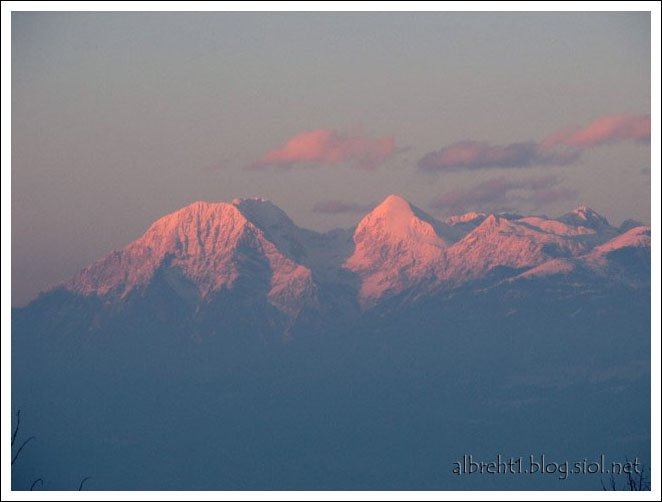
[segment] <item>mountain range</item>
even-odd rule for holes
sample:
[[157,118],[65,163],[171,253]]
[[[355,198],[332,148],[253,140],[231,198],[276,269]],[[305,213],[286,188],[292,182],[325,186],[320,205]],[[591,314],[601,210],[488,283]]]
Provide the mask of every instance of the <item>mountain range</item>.
[[[537,280],[638,288],[649,285],[650,227],[628,221],[624,228],[614,228],[605,218],[589,208],[580,207],[558,218],[504,214],[465,213],[439,221],[397,195],[389,195],[352,228],[320,233],[297,226],[280,208],[262,198],[236,199],[229,203],[196,202],[157,220],[139,239],[84,268],[74,277],[41,296],[34,304],[47,303],[50,298],[66,296],[95,302],[100,312],[90,322],[90,327],[106,316],[120,314],[138,303],[165,317],[173,313],[194,323],[207,318],[219,319],[217,312],[233,317],[252,310],[287,332],[306,319],[322,320],[361,314],[385,306],[402,309],[426,297],[462,290],[483,290],[507,285],[511,288]],[[163,306],[178,303],[174,313]]]
[[618,228],[585,206],[557,218],[473,212],[438,220],[396,195],[390,195],[351,228],[321,233],[299,227],[280,209],[265,199],[236,199],[228,203],[197,202],[156,220],[141,237],[120,250],[114,251],[12,313],[12,408],[26,418],[22,430],[39,438],[29,444],[12,470],[12,487],[25,490],[39,477],[49,489],[69,489],[90,475],[90,488],[103,489],[600,489],[598,476],[575,476],[561,482],[557,476],[454,476],[451,463],[469,453],[480,459],[545,453],[553,461],[598,457],[603,452],[613,461],[637,456],[650,466],[650,390],[651,228],[629,220]]

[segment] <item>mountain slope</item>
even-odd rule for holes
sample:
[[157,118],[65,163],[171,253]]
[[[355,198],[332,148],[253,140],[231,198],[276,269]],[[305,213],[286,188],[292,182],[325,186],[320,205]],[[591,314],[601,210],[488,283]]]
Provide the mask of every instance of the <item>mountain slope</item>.
[[196,202],[155,222],[142,237],[120,250],[111,253],[83,270],[63,287],[77,294],[98,296],[108,303],[115,303],[126,299],[129,295],[144,292],[159,270],[164,269],[178,273],[168,275],[168,283],[183,294],[195,293],[202,302],[211,295],[224,290],[232,290],[236,282],[241,278],[260,284],[268,281],[268,300],[273,306],[290,315],[296,315],[306,303],[315,301],[315,288],[310,270],[286,256],[266,236],[264,232],[254,224],[233,204]]
[[527,218],[511,220],[491,214],[475,229],[449,249],[449,262],[448,279],[457,284],[480,278],[496,268],[501,267],[515,270],[534,267],[558,257],[579,255],[588,250],[588,245],[572,237],[578,233],[569,229],[564,225],[546,220]]
[[363,306],[374,305],[382,296],[397,294],[415,286],[424,287],[424,283],[436,276],[435,269],[442,265],[445,260],[445,250],[449,245],[452,232],[448,226],[434,220],[402,198],[392,194],[360,221],[354,234],[355,250],[343,265],[362,279],[359,293],[359,300]]
[[321,233],[299,228],[277,207],[263,199],[238,199],[228,204],[195,203],[159,220],[139,239],[93,264],[63,286],[42,295],[26,308],[12,310],[12,408],[26,417],[24,434],[39,434],[12,467],[12,489],[27,489],[39,475],[48,489],[71,489],[86,474],[98,490],[244,490],[599,489],[599,478],[588,476],[458,476],[446,468],[469,451],[476,458],[493,458],[495,451],[528,452],[532,445],[553,459],[579,459],[608,447],[609,461],[636,457],[650,466],[650,228],[640,226],[623,231],[535,216],[484,214],[440,223],[399,197],[389,197],[352,229]]
[[[641,226],[622,232],[608,224],[606,219],[583,206],[557,219],[538,216],[505,215],[469,213],[440,222],[397,195],[390,195],[369,213],[352,229],[339,229],[324,234],[298,227],[282,210],[266,199],[236,199],[229,203],[195,202],[156,221],[139,239],[93,263],[59,288],[76,297],[93,299],[110,313],[133,307],[137,318],[143,309],[161,318],[194,323],[205,318],[208,326],[235,319],[261,320],[267,330],[288,329],[295,325],[322,325],[328,322],[351,322],[362,311],[395,307],[402,308],[439,292],[462,289],[476,291],[507,279],[557,280],[563,276],[579,282],[617,283],[639,288],[650,280],[650,228]],[[69,311],[55,302],[48,312]]]
[[621,286],[625,285],[634,288],[650,287],[650,262],[651,258],[650,249],[651,245],[650,228],[645,226],[640,226],[631,229],[605,242],[594,247],[584,254],[576,257],[552,259],[530,269],[514,278],[517,279],[539,279],[566,276],[576,281],[581,278],[584,282],[598,280]]
[[598,230],[604,230],[613,229],[607,220],[607,219],[590,208],[586,206],[579,206],[574,210],[558,218],[558,220],[564,223],[578,227],[583,227]]

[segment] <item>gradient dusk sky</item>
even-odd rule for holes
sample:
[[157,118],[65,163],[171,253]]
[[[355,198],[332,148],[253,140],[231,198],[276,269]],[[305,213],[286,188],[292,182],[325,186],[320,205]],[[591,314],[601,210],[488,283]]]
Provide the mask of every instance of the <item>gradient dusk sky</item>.
[[265,197],[284,209],[299,225],[320,230],[353,226],[372,205],[394,192],[439,218],[467,210],[514,210],[555,216],[586,204],[618,225],[628,217],[650,224],[650,179],[651,38],[650,13],[61,13],[12,13],[12,305],[23,305],[39,292],[68,277],[97,258],[138,238],[156,218],[197,200],[229,201],[236,197]]

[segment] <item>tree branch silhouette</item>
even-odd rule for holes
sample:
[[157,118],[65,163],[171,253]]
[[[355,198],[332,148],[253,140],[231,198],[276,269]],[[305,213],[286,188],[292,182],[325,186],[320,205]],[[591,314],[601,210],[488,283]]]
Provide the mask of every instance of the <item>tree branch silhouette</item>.
[[[34,436],[30,436],[24,441],[13,456],[11,462],[12,467],[17,460],[20,455],[22,451],[28,443],[37,438]],[[13,447],[17,438],[18,433],[20,428],[20,408],[16,415],[17,418],[16,425],[12,433],[11,440],[11,447]],[[36,478],[32,483],[29,490],[32,491],[35,489],[38,483],[43,489],[44,483],[43,478]],[[78,491],[82,491],[85,483],[92,478],[88,476],[82,479],[79,486]]]
[[11,446],[13,446],[15,442],[16,438],[20,425],[20,409],[18,409],[17,412],[17,421],[16,426],[12,434],[11,442]]
[[21,445],[14,456],[11,461],[11,465],[15,465],[14,464],[25,446],[32,440],[35,439],[35,436],[31,436],[25,440]]
[[[640,471],[633,474],[631,470],[629,470],[625,473],[627,477],[625,482],[623,485],[622,490],[627,491],[650,491],[651,489],[650,483],[645,473],[646,469],[643,465]],[[603,491],[619,491],[614,474],[612,473],[609,478],[609,484],[606,486],[601,478],[601,483]],[[626,464],[630,462],[626,456],[626,458]]]
[[38,478],[31,484],[30,491],[33,491],[36,486],[37,483],[40,482],[42,487],[43,487],[43,480],[42,478]]

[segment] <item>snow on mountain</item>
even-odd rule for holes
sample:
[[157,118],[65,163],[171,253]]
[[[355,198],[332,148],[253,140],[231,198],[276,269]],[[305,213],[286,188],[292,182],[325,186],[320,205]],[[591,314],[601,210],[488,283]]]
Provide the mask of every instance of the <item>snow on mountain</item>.
[[480,278],[497,267],[506,267],[512,269],[518,269],[534,267],[554,258],[578,255],[586,251],[587,245],[578,240],[569,238],[562,232],[558,234],[547,231],[555,227],[553,223],[539,221],[535,219],[526,221],[518,220],[511,220],[491,214],[474,230],[448,250],[449,278],[453,283],[463,283],[469,280]]
[[618,229],[621,233],[627,232],[627,231],[637,227],[645,226],[643,223],[637,220],[629,219],[625,219],[622,223]]
[[470,212],[459,215],[454,215],[445,219],[445,223],[454,229],[458,234],[458,240],[481,224],[487,216],[485,213]]
[[595,230],[613,229],[605,217],[599,214],[590,208],[585,206],[581,206],[558,218],[558,221],[577,227],[583,227]]
[[445,222],[450,225],[466,224],[468,223],[476,225],[480,224],[487,216],[485,213],[469,212],[459,215],[454,215],[446,218]]
[[574,236],[593,235],[597,232],[595,229],[583,226],[576,226],[556,220],[552,220],[535,216],[531,216],[518,219],[516,223],[523,224],[546,233],[561,236]]
[[351,254],[353,247],[351,230],[339,229],[325,233],[320,233],[297,226],[284,211],[279,208],[270,201],[260,198],[236,198],[231,202],[247,219],[263,231],[266,238],[288,257],[310,269],[316,282],[342,282],[347,279],[343,275],[339,265]]
[[[324,234],[298,227],[281,209],[266,199],[235,199],[230,203],[197,202],[159,219],[136,241],[87,267],[65,285],[68,290],[85,296],[96,295],[111,304],[124,301],[130,295],[143,293],[161,271],[172,289],[182,296],[194,293],[193,302],[204,302],[219,292],[233,292],[238,281],[247,286],[241,294],[266,295],[265,300],[293,319],[307,306],[319,306],[320,292],[340,305],[356,301],[364,309],[371,308],[388,298],[401,295],[409,301],[438,290],[455,288],[491,277],[531,278],[573,273],[576,269],[604,275],[616,270],[614,257],[620,249],[650,248],[650,228],[639,226],[620,234],[606,219],[588,208],[581,207],[557,219],[529,216],[468,213],[439,222],[397,195],[390,195],[362,219],[354,229],[340,229]],[[619,261],[619,275],[629,273]]]
[[119,251],[115,251],[83,270],[65,286],[68,290],[85,295],[97,295],[111,302],[121,300],[133,292],[138,292],[146,287],[160,268],[177,270],[183,278],[195,286],[201,299],[221,290],[231,290],[241,276],[253,276],[257,282],[262,280],[263,271],[267,269],[269,278],[268,301],[281,311],[294,315],[308,302],[314,300],[315,290],[310,270],[287,257],[266,237],[264,232],[248,219],[235,204],[197,202],[157,220],[143,236]]
[[603,262],[613,253],[626,248],[650,248],[651,244],[651,234],[650,227],[640,226],[631,229],[620,235],[602,244],[597,246],[588,254],[587,259],[596,262]]
[[314,234],[314,232],[298,228],[285,212],[270,201],[262,198],[235,198],[232,203],[250,222],[260,229],[271,242],[281,251],[287,254],[291,258],[298,261],[306,252],[304,244],[308,234]]
[[[419,288],[418,292],[442,288],[455,287],[486,276],[498,267],[516,270],[535,267],[554,258],[579,255],[588,250],[588,244],[572,237],[586,233],[595,234],[594,230],[574,227],[557,221],[534,217],[521,219],[517,216],[471,213],[453,218],[445,224],[438,222],[413,207],[404,199],[391,195],[358,224],[354,238],[356,245],[355,252],[344,265],[361,277],[359,299],[365,308],[385,297],[402,293],[413,288]],[[464,235],[460,240],[454,241],[458,234],[456,226],[473,222],[481,222],[467,233],[466,228],[459,231]]]
[[[616,255],[620,252],[640,251],[649,252],[651,243],[650,236],[650,228],[645,226],[639,226],[590,249],[587,253],[575,257],[554,259],[545,262],[518,275],[514,279],[526,279],[547,277],[557,275],[566,275],[579,270],[588,273],[596,274],[603,277],[610,277],[616,281],[629,283],[631,285],[637,285],[636,277],[649,275],[650,264],[643,263],[638,260],[626,260],[625,264],[619,262]],[[636,271],[631,268],[642,264],[643,269]]]
[[570,273],[576,269],[576,265],[574,260],[562,258],[558,258],[556,259],[552,259],[530,269],[515,277],[515,279],[523,278],[546,277],[550,276]]
[[358,275],[361,279],[359,298],[362,305],[367,306],[375,303],[386,294],[397,294],[436,275],[433,270],[444,260],[444,253],[449,244],[449,237],[444,235],[447,226],[434,220],[399,196],[389,195],[383,202],[361,220],[354,233],[355,252],[345,262],[344,267]]

